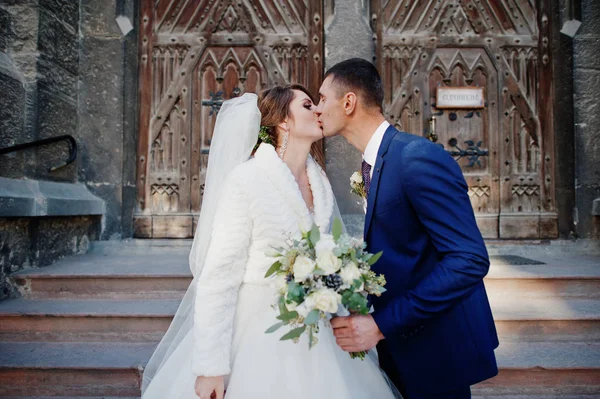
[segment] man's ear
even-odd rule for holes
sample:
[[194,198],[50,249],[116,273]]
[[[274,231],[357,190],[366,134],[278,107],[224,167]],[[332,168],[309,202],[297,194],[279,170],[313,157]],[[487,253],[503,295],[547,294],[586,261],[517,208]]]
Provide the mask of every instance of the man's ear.
[[346,115],[349,116],[355,112],[357,105],[357,98],[356,94],[352,92],[349,92],[345,94],[343,101],[344,110]]

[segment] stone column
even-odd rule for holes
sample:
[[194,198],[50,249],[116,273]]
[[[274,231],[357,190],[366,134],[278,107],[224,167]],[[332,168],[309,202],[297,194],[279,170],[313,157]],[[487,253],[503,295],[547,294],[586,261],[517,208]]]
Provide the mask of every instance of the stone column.
[[[78,112],[79,120],[78,133],[81,140],[85,145],[84,157],[81,161],[80,180],[85,182],[93,193],[106,201],[107,207],[101,239],[121,238],[124,230],[129,230],[135,192],[134,186],[135,176],[137,101],[137,69],[134,65],[137,51],[137,23],[133,0],[81,0],[81,10],[80,75]],[[120,14],[129,18],[135,29],[124,36],[115,20]],[[125,231],[124,236],[132,235]]]
[[[349,58],[358,57],[373,62],[374,53],[373,33],[369,23],[369,2],[365,0],[335,0],[332,5],[328,3],[329,7],[332,7],[331,14],[327,18],[325,28],[325,70],[339,62]],[[325,145],[326,166],[327,173],[349,233],[358,236],[362,236],[364,220],[364,214],[362,202],[356,195],[350,193],[349,179],[352,173],[360,169],[362,155],[341,137],[327,138]]]
[[581,5],[582,25],[573,42],[573,75],[575,127],[575,179],[576,213],[575,219],[577,235],[582,238],[590,238],[593,234],[593,219],[592,212],[594,200],[600,196],[600,66],[600,2],[593,0],[582,0]]

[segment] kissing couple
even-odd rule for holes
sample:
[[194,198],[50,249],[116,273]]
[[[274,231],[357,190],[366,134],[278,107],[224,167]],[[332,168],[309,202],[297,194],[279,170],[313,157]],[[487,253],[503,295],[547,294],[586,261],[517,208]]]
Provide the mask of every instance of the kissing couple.
[[[202,209],[190,256],[193,280],[168,331],[144,372],[142,399],[301,399],[381,399],[402,397],[406,399],[470,399],[470,386],[498,374],[494,350],[499,344],[483,280],[489,269],[488,255],[468,198],[468,188],[458,163],[440,146],[422,137],[399,131],[385,120],[382,107],[384,97],[382,80],[373,63],[356,58],[338,63],[327,71],[316,102],[309,91],[301,85],[275,86],[256,95],[248,93],[224,102],[218,115],[212,139]],[[330,233],[333,219],[340,217],[331,185],[318,160],[315,143],[324,137],[341,135],[363,155],[361,171],[366,203],[364,238],[369,252],[384,252],[372,270],[387,277],[386,293],[371,299],[372,313],[335,318],[318,332],[318,344],[309,351],[306,345],[293,345],[265,332],[278,314],[272,305],[277,291],[264,275],[274,261],[267,253],[285,243],[286,237],[299,237],[315,223],[322,234]],[[364,360],[350,358],[348,352],[370,351]]]

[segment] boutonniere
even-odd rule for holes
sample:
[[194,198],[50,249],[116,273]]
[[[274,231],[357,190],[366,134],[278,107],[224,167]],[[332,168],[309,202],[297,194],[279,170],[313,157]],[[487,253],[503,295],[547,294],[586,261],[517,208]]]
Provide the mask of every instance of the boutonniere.
[[351,190],[352,193],[357,195],[364,199],[366,199],[366,194],[365,185],[363,180],[362,175],[359,171],[355,172],[354,172],[350,178],[350,182]]

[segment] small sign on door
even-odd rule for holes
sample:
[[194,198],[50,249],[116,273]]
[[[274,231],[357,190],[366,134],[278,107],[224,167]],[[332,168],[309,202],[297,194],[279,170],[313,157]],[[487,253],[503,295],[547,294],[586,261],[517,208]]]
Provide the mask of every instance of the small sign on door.
[[458,109],[462,108],[473,109],[478,109],[486,107],[484,98],[483,87],[469,86],[453,87],[445,86],[438,86],[437,91],[436,108],[451,109]]

